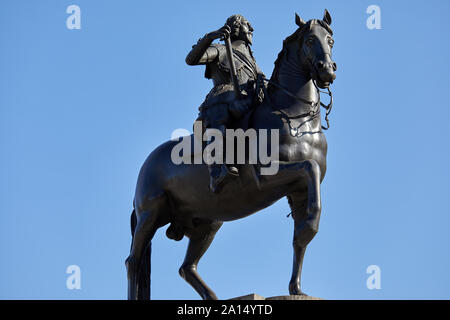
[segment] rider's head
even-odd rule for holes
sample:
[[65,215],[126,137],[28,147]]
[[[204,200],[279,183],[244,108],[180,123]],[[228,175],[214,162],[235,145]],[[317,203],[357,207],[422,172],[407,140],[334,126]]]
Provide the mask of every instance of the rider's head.
[[252,34],[254,30],[248,20],[246,20],[241,14],[236,14],[231,16],[227,19],[226,24],[230,27],[231,31],[231,41],[238,40],[244,40],[247,44],[252,45]]

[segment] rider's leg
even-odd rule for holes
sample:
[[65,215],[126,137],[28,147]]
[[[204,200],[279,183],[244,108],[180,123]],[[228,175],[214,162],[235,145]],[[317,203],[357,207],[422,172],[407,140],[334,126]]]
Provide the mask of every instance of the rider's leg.
[[[228,109],[228,104],[215,104],[217,105],[209,106],[204,109],[204,118],[206,130],[211,129],[215,129],[220,131],[222,135],[222,150],[215,150],[215,157],[222,160],[222,163],[213,163],[208,165],[208,169],[210,174],[210,190],[216,193],[220,192],[225,183],[225,181],[229,174],[234,175],[239,175],[236,166],[227,166],[225,163],[225,157],[223,152],[226,145],[225,141],[227,125],[229,121],[230,117]],[[207,145],[211,144],[214,141],[208,141]]]

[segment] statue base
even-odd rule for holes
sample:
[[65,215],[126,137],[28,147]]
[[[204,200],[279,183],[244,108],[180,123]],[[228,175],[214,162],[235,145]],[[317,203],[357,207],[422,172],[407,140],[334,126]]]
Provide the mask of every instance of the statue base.
[[303,295],[295,295],[275,296],[266,298],[260,295],[256,294],[252,294],[246,295],[229,299],[232,300],[325,300],[322,298],[315,297]]

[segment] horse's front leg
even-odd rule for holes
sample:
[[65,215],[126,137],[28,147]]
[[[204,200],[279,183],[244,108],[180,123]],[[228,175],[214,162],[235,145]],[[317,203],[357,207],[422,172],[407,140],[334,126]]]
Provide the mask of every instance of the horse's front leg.
[[320,168],[316,161],[310,161],[303,167],[307,184],[307,190],[294,193],[288,197],[294,223],[293,249],[294,251],[292,276],[289,285],[289,291],[291,295],[305,295],[301,290],[301,276],[303,260],[307,245],[314,237],[318,231],[321,210],[320,187]]
[[306,160],[295,162],[279,162],[279,170],[275,176],[260,176],[259,181],[261,189],[270,188],[287,188],[292,214],[294,221],[294,236],[293,243],[294,253],[293,270],[291,279],[289,285],[289,291],[291,295],[303,295],[300,283],[303,259],[306,248],[308,244],[314,237],[318,231],[321,210],[320,187],[321,170],[319,164],[314,160]]

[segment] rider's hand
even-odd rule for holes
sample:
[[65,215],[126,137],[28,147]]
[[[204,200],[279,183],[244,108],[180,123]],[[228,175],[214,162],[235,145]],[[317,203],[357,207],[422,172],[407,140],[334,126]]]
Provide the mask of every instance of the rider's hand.
[[219,39],[219,38],[222,40],[229,36],[231,32],[231,28],[227,25],[226,25],[221,28],[215,31],[211,32],[207,34],[207,37],[212,40]]

